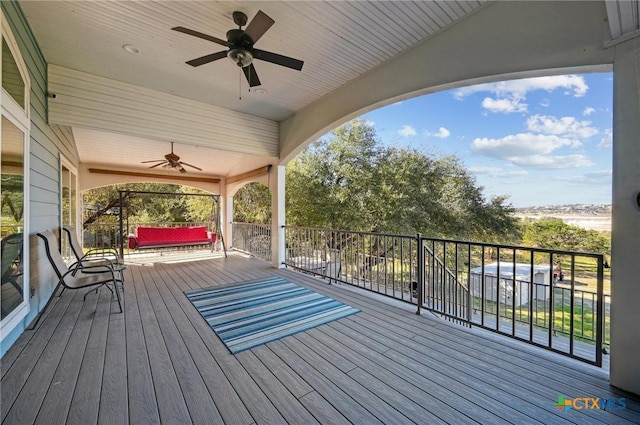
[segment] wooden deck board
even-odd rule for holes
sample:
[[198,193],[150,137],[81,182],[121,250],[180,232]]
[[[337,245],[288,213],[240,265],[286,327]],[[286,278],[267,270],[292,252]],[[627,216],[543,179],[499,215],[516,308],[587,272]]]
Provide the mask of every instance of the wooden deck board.
[[309,393],[313,392],[313,388],[284,362],[270,350],[264,346],[254,347],[252,351],[260,360],[294,396],[299,399],[303,397]]
[[[467,353],[460,354],[456,349],[441,348],[441,340],[434,344],[418,344],[412,340],[396,338],[390,330],[383,334],[394,346],[388,346],[389,350],[384,353],[385,357],[391,357],[398,361],[401,361],[408,358],[420,365],[420,370],[424,367],[432,368],[434,372],[429,372],[428,376],[433,380],[437,376],[444,375],[441,379],[451,382],[450,389],[457,392],[458,396],[465,398],[471,395],[468,389],[478,390],[480,394],[489,389],[496,394],[492,396],[509,405],[513,402],[513,390],[518,388],[521,382],[510,382],[506,379],[512,372],[504,373],[503,369],[497,368],[483,372],[481,369],[484,364],[481,359],[471,358],[473,366],[466,366],[463,360],[470,359]],[[525,406],[519,413],[529,414],[529,418],[506,418],[510,420],[515,419],[520,421],[545,420],[545,411],[532,410],[530,406]],[[471,402],[481,405],[487,405],[487,399],[468,398]],[[506,413],[511,410],[507,407],[501,407],[501,411]],[[554,417],[550,418],[562,423],[563,419]],[[366,326],[361,333],[366,334]],[[448,360],[443,365],[443,359]],[[384,340],[379,343],[384,345]],[[553,412],[553,406],[549,406]],[[504,385],[494,385],[498,383]]]
[[[256,423],[278,423],[287,424],[282,416],[256,384],[251,377],[234,356],[230,355],[227,349],[210,328],[184,294],[178,293],[176,298],[184,312],[189,312],[188,317],[191,323],[199,334],[204,336],[203,340],[223,371],[225,375]],[[197,281],[190,279],[176,279],[180,291],[191,289],[195,287],[205,287],[210,285],[197,286]],[[209,277],[200,275],[200,279],[208,281]],[[180,285],[191,280],[191,285]]]
[[110,303],[106,301],[111,295],[108,291],[101,291],[98,299],[95,314],[91,323],[91,329],[82,360],[71,403],[75,408],[70,409],[65,424],[70,425],[79,425],[98,422],[98,417],[100,402],[100,396],[104,371],[106,347],[109,325]]
[[335,407],[338,412],[348,420],[355,424],[383,424],[378,419],[367,410],[351,398],[349,394],[321,373],[317,371],[301,357],[280,341],[276,341],[267,345],[286,362],[316,390],[326,400]]
[[[349,347],[352,341],[327,338],[318,328],[297,337],[310,347],[313,345],[306,342],[312,339],[316,340],[316,347],[324,346],[328,348],[317,353],[327,359],[326,353],[331,352],[341,356],[354,366],[346,373],[354,380],[402,413],[414,422],[419,423],[426,421],[434,424],[447,423],[422,407],[423,401],[408,396],[404,389],[408,386],[405,380],[400,386],[395,386],[392,378],[387,374],[381,373],[384,369],[380,367],[369,368],[370,359],[366,356],[350,355],[354,354]],[[464,423],[460,420],[455,423]]]
[[190,353],[180,333],[189,331],[188,329],[178,330],[167,305],[164,301],[165,297],[161,297],[161,291],[169,291],[161,281],[146,283],[148,293],[154,309],[157,321],[165,341],[166,346],[173,365],[190,415],[194,423],[221,423],[222,419],[213,401]]
[[142,288],[138,288],[142,268],[132,267],[131,279],[124,285],[125,299],[125,329],[126,341],[127,379],[129,423],[136,424],[154,424],[161,423],[151,370],[150,360],[143,329],[141,317],[138,306],[137,293],[143,294]]
[[300,403],[296,398],[262,363],[255,354],[248,351],[239,353],[236,357],[260,387],[288,423],[293,424],[313,424],[318,423],[310,413],[300,405]]
[[[174,297],[174,291],[177,291],[176,296],[182,298],[182,291],[169,286],[175,286],[175,282],[165,282],[166,275],[161,275],[161,279],[157,280],[155,284],[164,286],[165,290],[161,291],[164,301],[167,306],[167,312],[174,321],[176,329],[178,329],[196,367],[222,419],[226,423],[240,424],[247,425],[253,423],[253,419],[212,355]],[[193,310],[189,304],[189,310],[194,314]]]
[[67,417],[85,353],[97,307],[97,302],[104,291],[101,291],[97,294],[90,294],[87,300],[82,303],[82,308],[59,363],[52,378],[52,382],[47,392],[36,419],[35,424],[54,424],[65,423]]
[[[136,286],[138,303],[151,370],[160,419],[163,423],[188,424],[192,423],[183,393],[176,374],[176,370],[171,359],[159,326],[151,301],[152,296],[147,289],[152,283],[153,277],[145,273],[148,269],[144,268],[140,277],[141,281]],[[172,344],[177,345],[179,341],[172,341]]]
[[[401,376],[401,372],[405,372],[403,365],[390,363],[374,351],[370,350],[368,346],[360,342],[355,338],[345,338],[348,333],[341,332],[340,329],[347,329],[336,325],[336,327],[326,327],[318,330],[321,340],[332,341],[333,346],[344,345],[340,350],[343,355],[355,363],[359,368],[385,383],[426,410],[425,418],[429,418],[430,422],[436,423],[443,421],[447,423],[464,424],[477,423],[457,410],[455,406],[448,404],[445,395],[445,400],[441,400],[419,387],[412,381]],[[377,361],[371,357],[379,357]],[[438,412],[437,416],[430,412]],[[434,415],[436,419],[431,420]]]
[[[24,348],[28,345],[32,338],[37,332],[41,325],[45,321],[33,319],[32,323],[34,326],[33,330],[28,328],[14,344],[11,348],[11,350],[7,352],[0,363],[0,379],[4,377],[14,363],[21,355]],[[49,327],[53,326],[60,320],[63,315],[59,313],[60,307],[56,308],[56,304],[62,299],[54,295],[49,306],[45,311],[41,319],[50,316],[52,317],[47,322]],[[68,299],[64,301],[65,305],[68,305],[69,300]]]
[[[17,423],[24,420],[28,423],[34,423],[37,414],[47,392],[73,330],[73,326],[69,326],[76,321],[83,307],[82,296],[77,293],[71,295],[72,299],[67,310],[56,328],[49,337],[28,376],[12,404],[4,405],[11,406],[2,422]],[[2,383],[2,392],[6,390],[13,393],[15,389],[9,384]],[[92,304],[89,299],[87,305]]]
[[[129,403],[128,371],[126,327],[126,321],[122,314],[113,314],[109,321],[101,390],[98,417],[98,425],[112,425],[127,423],[129,419]],[[115,313],[117,307],[112,307],[111,313]],[[74,414],[80,416],[84,414],[79,412]],[[70,417],[75,415],[71,412]]]
[[[504,367],[510,363],[498,350],[493,350],[489,347],[481,347],[484,351],[492,354],[484,356],[480,353],[480,347],[473,346],[473,353],[465,346],[456,345],[454,341],[449,341],[446,334],[436,340],[425,337],[417,337],[411,340],[396,337],[391,330],[383,332],[378,329],[388,341],[393,342],[396,351],[404,354],[406,358],[413,359],[446,375],[445,379],[454,382],[460,381],[463,387],[451,386],[451,388],[461,388],[463,392],[460,396],[464,397],[465,388],[474,388],[482,393],[490,390],[494,398],[511,405],[528,401],[528,404],[520,408],[520,413],[528,414],[529,418],[521,418],[521,420],[538,420],[544,423],[567,423],[563,413],[555,409],[553,405],[544,399],[552,391],[562,395],[561,389],[557,387],[558,381],[544,380],[545,386],[539,383],[539,377],[535,380],[530,379],[530,369],[522,364],[511,367]],[[597,417],[597,412],[583,411],[579,416],[586,415]],[[508,412],[510,408],[500,408],[504,412]],[[366,328],[370,333],[376,328]],[[399,356],[397,354],[385,353],[385,355]],[[362,321],[362,318],[354,318],[354,321]],[[482,400],[472,402],[484,404]],[[443,364],[443,359],[450,360]],[[538,388],[538,393],[531,391]],[[428,374],[433,379],[435,375]],[[362,334],[368,333],[365,329]],[[521,384],[527,381],[527,385]]]
[[[105,289],[82,300],[83,291],[68,291],[53,301],[35,330],[26,332],[2,359],[2,424],[63,423],[137,424],[283,424],[470,423],[552,423],[565,424],[640,423],[640,404],[638,398],[608,386],[607,372],[482,330],[460,327],[426,313],[416,317],[414,306],[380,298],[369,292],[335,284],[289,270],[275,269],[261,261],[233,254],[226,258],[170,263],[149,261],[143,265],[130,265],[125,272],[124,313],[120,314],[114,297]],[[185,296],[185,290],[233,283],[277,275],[360,309],[361,313],[232,356]],[[627,408],[609,411],[591,410],[562,412],[553,406],[558,397],[627,397]]]
[[[51,312],[47,321],[41,321],[35,331],[29,331],[25,337],[30,341],[26,344],[21,341],[21,336],[13,347],[5,355],[9,357],[11,364],[6,370],[2,377],[2,391],[0,391],[0,409],[2,409],[2,415],[1,419],[3,422],[8,412],[23,386],[29,377],[40,356],[41,356],[52,336],[56,328],[64,316],[71,302],[73,297],[67,296],[63,300],[52,305]],[[19,355],[12,354],[13,350],[19,352]],[[36,333],[38,338],[34,338]],[[4,356],[1,361],[4,362]]]
[[341,415],[339,411],[320,395],[315,391],[306,394],[299,399],[305,407],[320,423],[336,425],[350,425],[351,423],[345,417]]
[[413,423],[407,417],[390,405],[382,398],[380,398],[366,387],[342,371],[336,366],[311,349],[307,344],[304,344],[304,335],[297,335],[290,338],[283,339],[282,342],[287,345],[289,349],[308,361],[310,366],[327,378],[334,384],[340,388],[365,409],[383,423],[406,424]]

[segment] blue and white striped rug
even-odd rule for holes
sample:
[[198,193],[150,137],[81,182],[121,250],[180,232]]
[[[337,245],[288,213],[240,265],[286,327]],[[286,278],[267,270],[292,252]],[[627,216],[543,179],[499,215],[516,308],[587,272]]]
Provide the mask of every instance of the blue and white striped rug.
[[233,354],[351,315],[359,312],[359,310],[278,277],[270,278],[217,287],[185,291],[187,297]]

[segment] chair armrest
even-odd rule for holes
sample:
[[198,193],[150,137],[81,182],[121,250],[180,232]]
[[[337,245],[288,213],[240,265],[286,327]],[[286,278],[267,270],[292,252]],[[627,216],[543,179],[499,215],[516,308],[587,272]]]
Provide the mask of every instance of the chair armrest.
[[121,259],[116,250],[114,249],[103,249],[98,248],[90,250],[81,257],[80,261],[109,261],[116,264],[121,264]]
[[113,256],[118,257],[119,255],[117,251],[115,249],[111,248],[93,248],[86,252],[83,257],[84,258],[88,256]]
[[63,281],[66,276],[70,275],[75,277],[78,271],[89,274],[90,273],[92,274],[109,273],[115,281],[115,276],[113,268],[109,266],[103,265],[98,266],[89,266],[70,269],[65,272],[59,281]]

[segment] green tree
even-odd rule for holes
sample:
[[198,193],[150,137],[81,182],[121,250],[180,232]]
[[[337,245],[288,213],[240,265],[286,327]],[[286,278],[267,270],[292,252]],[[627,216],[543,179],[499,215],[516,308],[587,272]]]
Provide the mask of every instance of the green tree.
[[375,207],[379,202],[376,198],[376,190],[379,186],[376,166],[380,157],[380,148],[375,139],[375,134],[372,128],[361,121],[355,120],[334,130],[328,139],[315,142],[288,164],[286,174],[286,195],[287,223],[291,225],[327,227],[337,229],[360,230],[369,230],[376,227]]
[[558,218],[548,217],[539,220],[524,224],[524,230],[522,239],[522,243],[527,246],[572,251],[583,251],[610,254],[610,239],[594,230],[589,230],[567,224]]
[[208,221],[211,214],[212,198],[204,196],[200,197],[178,196],[182,193],[190,193],[207,194],[207,192],[190,187],[178,185],[158,183],[130,183],[132,184],[112,185],[88,190],[83,193],[83,200],[85,207],[85,215],[83,219],[84,228],[93,223],[117,223],[120,205],[119,190],[168,193],[168,195],[149,193],[141,193],[125,198],[124,210],[130,222],[201,222]]
[[234,221],[246,223],[267,224],[271,222],[271,196],[269,188],[261,183],[254,182],[246,185],[239,189],[233,198],[234,208]]
[[363,121],[354,120],[336,129],[325,139],[317,141],[288,165],[286,177],[287,221],[288,225],[326,227],[339,229],[402,233],[421,232],[427,236],[490,240],[494,241],[511,240],[519,236],[517,222],[504,196],[486,201],[481,189],[455,156],[437,157],[420,152],[416,149],[383,147],[377,140],[374,129]]

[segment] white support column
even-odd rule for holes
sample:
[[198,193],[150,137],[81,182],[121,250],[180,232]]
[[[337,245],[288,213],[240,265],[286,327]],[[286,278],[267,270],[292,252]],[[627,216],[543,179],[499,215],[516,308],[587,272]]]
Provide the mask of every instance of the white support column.
[[[219,190],[220,226],[220,231],[224,238],[226,248],[230,249],[232,242],[232,227],[231,223],[233,219],[233,196],[229,196],[229,187],[224,181],[220,181],[218,188]],[[220,244],[220,249],[222,249],[222,245]]]
[[637,203],[637,195],[640,190],[640,38],[635,38],[615,47],[613,113],[613,191],[611,276],[612,288],[610,381],[612,385],[636,394],[640,394],[640,366],[638,362],[640,354],[640,260],[640,208]]
[[284,229],[285,221],[285,166],[275,166],[271,168],[271,176],[270,181],[272,214],[271,233],[271,241],[272,265],[277,268],[284,268],[283,264],[285,257],[285,233]]
[[233,227],[232,225],[234,212],[233,205],[233,196],[228,196],[225,190],[225,194],[221,196],[222,205],[221,206],[222,217],[221,226],[224,232],[226,248],[228,249],[232,248],[233,244]]

